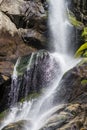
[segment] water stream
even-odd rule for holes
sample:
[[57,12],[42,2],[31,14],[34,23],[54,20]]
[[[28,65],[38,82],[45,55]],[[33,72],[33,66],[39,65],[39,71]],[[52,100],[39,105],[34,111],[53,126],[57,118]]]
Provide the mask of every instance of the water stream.
[[[21,120],[26,120],[31,122],[30,130],[38,130],[44,125],[51,114],[55,111],[56,111],[56,106],[53,106],[52,104],[52,100],[55,93],[54,93],[56,88],[58,87],[58,84],[62,76],[66,71],[74,66],[77,62],[70,56],[69,55],[71,54],[68,54],[67,49],[69,43],[67,41],[67,37],[70,30],[68,32],[67,28],[67,24],[69,23],[67,19],[66,9],[66,5],[65,0],[49,0],[49,25],[52,37],[51,42],[52,45],[53,43],[55,50],[55,52],[51,54],[60,64],[61,68],[61,73],[59,77],[53,85],[48,87],[48,89],[44,90],[42,95],[37,99],[36,100],[26,101],[22,104],[21,102],[20,105],[13,107],[7,116],[3,121],[1,127],[0,125],[0,129],[1,129],[5,126],[13,122],[15,122]],[[28,65],[27,69],[29,69],[31,63],[31,59],[30,62]],[[28,130],[29,128],[29,126],[27,126],[26,125],[25,130]],[[16,75],[15,78],[17,75],[18,74],[14,72],[15,73],[12,75]],[[16,65],[17,66],[18,62]],[[32,57],[31,58],[32,60]]]

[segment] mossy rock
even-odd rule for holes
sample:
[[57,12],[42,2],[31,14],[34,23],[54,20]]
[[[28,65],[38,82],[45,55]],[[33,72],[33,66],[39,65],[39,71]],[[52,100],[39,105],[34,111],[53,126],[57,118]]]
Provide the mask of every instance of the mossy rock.
[[0,115],[0,123],[2,121],[7,114],[7,111],[3,111],[5,112],[1,112]]
[[82,85],[87,85],[87,79],[83,79],[81,82]]
[[10,124],[4,127],[2,130],[21,130],[25,129],[25,125],[28,125],[30,127],[31,126],[31,122],[29,121],[24,120],[20,120],[20,121],[13,123]]
[[26,55],[28,56],[24,56],[20,58],[18,66],[16,68],[18,75],[18,76],[23,75],[24,72],[26,71],[28,63],[29,63],[29,60],[31,55]]
[[87,57],[87,42],[85,43],[76,51],[75,56],[76,58],[81,57]]
[[37,99],[41,94],[40,92],[37,93],[33,92],[26,97],[28,98],[22,98],[20,102],[24,102],[26,99],[28,101],[33,99]]

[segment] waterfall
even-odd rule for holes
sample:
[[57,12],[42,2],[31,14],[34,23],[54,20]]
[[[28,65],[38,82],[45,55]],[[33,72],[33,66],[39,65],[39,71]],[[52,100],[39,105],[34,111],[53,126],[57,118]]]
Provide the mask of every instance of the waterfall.
[[50,12],[49,15],[49,24],[52,37],[51,41],[54,46],[55,51],[59,53],[66,53],[67,51],[67,32],[68,34],[67,25],[68,22],[66,12],[65,1],[63,0],[50,0],[49,5],[50,6],[49,11]]
[[[44,90],[42,95],[35,100],[27,101],[26,101],[22,104],[21,102],[19,106],[14,106],[16,107],[11,108],[11,111],[6,118],[2,123],[1,127],[0,128],[1,129],[5,126],[9,124],[10,123],[15,122],[21,120],[26,120],[31,122],[31,124],[30,128],[26,126],[25,130],[29,129],[32,130],[38,130],[46,123],[47,119],[48,118],[49,118],[52,113],[56,111],[56,106],[53,106],[52,101],[54,100],[52,100],[55,93],[55,91],[58,86],[58,84],[61,78],[64,73],[65,72],[76,64],[78,62],[75,62],[72,58],[68,56],[67,47],[68,47],[67,36],[68,31],[67,28],[67,24],[68,22],[66,12],[66,4],[64,0],[49,0],[49,7],[50,5],[49,12],[49,25],[51,33],[51,44],[53,44],[55,49],[55,52],[51,54],[59,63],[62,71],[61,72],[58,78],[52,85],[48,86],[49,87],[45,90]],[[31,59],[32,61],[33,53],[29,61],[27,68],[27,70],[29,70],[31,63]],[[12,77],[15,77],[16,73],[12,74],[15,75]],[[16,68],[18,63],[17,63],[14,69]],[[20,112],[19,113],[19,114],[16,113]]]
[[12,77],[11,90],[9,94],[8,105],[13,105],[18,99],[19,88],[17,84],[18,84],[18,75],[17,68],[20,62],[20,58],[19,57],[15,65]]

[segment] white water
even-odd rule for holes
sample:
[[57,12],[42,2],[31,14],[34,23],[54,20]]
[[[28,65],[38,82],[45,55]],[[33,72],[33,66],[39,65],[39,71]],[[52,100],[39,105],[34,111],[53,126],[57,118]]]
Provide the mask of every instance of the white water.
[[68,30],[66,29],[68,21],[67,20],[66,13],[66,9],[64,0],[50,0],[49,4],[50,6],[50,10],[49,19],[50,29],[52,34],[52,38],[51,41],[52,39],[52,44],[54,44],[55,51],[59,53],[66,53],[67,51],[67,36],[66,38]]
[[[28,120],[31,122],[31,126],[30,130],[38,130],[46,123],[48,119],[51,115],[53,113],[58,109],[58,107],[52,106],[52,100],[55,90],[58,86],[58,84],[61,78],[64,73],[65,72],[69,69],[73,67],[77,62],[72,59],[69,55],[67,51],[67,45],[68,47],[67,39],[67,35],[68,31],[66,27],[67,27],[67,23],[68,23],[66,15],[66,9],[65,5],[66,5],[64,0],[49,0],[50,9],[49,14],[49,22],[50,28],[52,35],[52,40],[51,38],[52,43],[50,44],[54,44],[55,49],[55,53],[52,54],[60,64],[62,71],[60,75],[59,79],[57,79],[55,83],[51,86],[49,86],[37,100],[27,101],[22,104],[18,105],[20,106],[14,106],[16,107],[12,108],[8,115],[3,121],[0,128],[1,129],[5,126],[9,124],[10,123],[15,122],[21,120]],[[32,57],[31,57],[29,65],[27,69],[29,69],[31,63]],[[16,75],[15,71],[13,77],[16,77]],[[26,130],[29,129],[26,125]],[[45,106],[44,104],[45,102]]]

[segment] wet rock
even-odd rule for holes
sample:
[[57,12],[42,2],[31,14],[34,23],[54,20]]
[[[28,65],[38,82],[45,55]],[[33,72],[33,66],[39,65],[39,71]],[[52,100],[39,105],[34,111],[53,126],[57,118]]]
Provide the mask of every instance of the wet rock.
[[[59,62],[57,61],[56,60],[54,56],[47,51],[43,50],[39,51],[35,53],[32,53],[29,55],[22,57],[19,62],[17,67],[16,68],[17,74],[18,76],[16,80],[16,82],[14,78],[13,84],[13,88],[12,90],[16,90],[16,93],[15,91],[12,91],[10,97],[11,97],[15,98],[14,103],[21,99],[22,98],[27,96],[33,92],[40,93],[41,90],[42,92],[42,89],[46,88],[53,85],[57,79],[60,73],[61,73],[60,66]],[[17,90],[14,88],[16,87],[17,89]],[[14,96],[14,97],[12,96],[13,94]],[[18,89],[17,87],[16,86],[18,86]]]
[[52,116],[47,119],[47,123],[45,125],[41,130],[78,130],[85,129],[87,128],[85,124],[86,120],[85,115],[87,115],[86,109],[87,111],[87,105],[85,104],[76,104],[70,103],[72,104],[68,104],[64,106],[64,108],[61,107],[60,110],[59,110],[52,114]]
[[0,104],[0,111],[5,110],[3,109],[10,107],[8,106],[13,105],[17,102],[24,98],[30,97],[32,94],[35,95],[39,95],[41,93],[42,89],[52,86],[56,81],[61,72],[60,66],[60,62],[56,61],[55,57],[47,51],[45,50],[40,50],[40,51],[32,53],[28,55],[22,56],[24,57],[19,58],[19,62],[17,64],[15,71],[15,73],[17,77],[13,77],[13,79],[9,79],[1,85],[1,89],[3,90]]
[[9,80],[4,80],[2,84],[0,84],[0,112],[1,112],[8,108],[8,95],[10,90],[11,82],[11,78],[7,79]]
[[[79,97],[77,96],[81,96],[81,95],[86,93],[87,91],[87,87],[86,89],[87,85],[87,81],[86,83],[87,76],[86,71],[87,73],[87,63],[85,62],[86,63],[78,64],[77,66],[70,70],[66,73],[64,75],[60,82],[59,86],[60,86],[56,91],[55,102],[58,102],[56,103],[61,102],[59,103],[63,102],[67,103],[77,100],[75,99]],[[85,97],[86,99],[84,100],[87,100],[87,97]]]
[[66,72],[62,78],[61,82],[60,80],[60,85],[59,89],[56,90],[54,98],[54,106],[56,101],[56,105],[64,103],[66,104],[63,109],[61,109],[52,114],[52,116],[48,118],[46,123],[44,127],[40,130],[86,130],[87,128],[87,121],[86,117],[87,113],[87,81],[87,73],[86,75],[87,69],[87,63],[86,59],[84,60],[82,60],[78,65],[67,72]]
[[24,120],[20,121],[17,122],[13,123],[12,123],[3,128],[2,130],[22,130],[26,128],[25,126],[28,125],[28,129],[31,125],[32,124],[28,121]]

